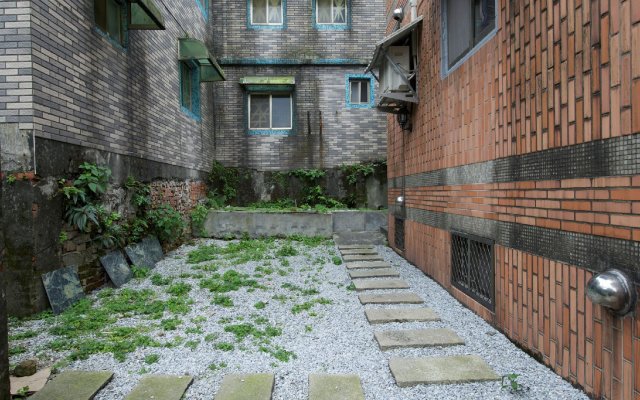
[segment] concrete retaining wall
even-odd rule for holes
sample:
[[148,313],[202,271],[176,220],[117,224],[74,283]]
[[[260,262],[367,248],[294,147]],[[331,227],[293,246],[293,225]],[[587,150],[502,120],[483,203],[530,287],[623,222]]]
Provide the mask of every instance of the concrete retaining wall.
[[336,211],[331,213],[297,212],[284,212],[280,213],[268,212],[238,211],[223,211],[211,210],[208,215],[205,224],[206,237],[224,238],[231,237],[240,237],[247,235],[251,237],[300,235],[330,237],[335,233],[352,232],[379,232],[381,228],[387,229],[387,211]]

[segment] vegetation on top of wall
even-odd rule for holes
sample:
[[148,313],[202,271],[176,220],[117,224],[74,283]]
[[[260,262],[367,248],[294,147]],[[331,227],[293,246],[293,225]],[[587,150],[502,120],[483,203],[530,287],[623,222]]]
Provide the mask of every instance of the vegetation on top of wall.
[[346,165],[341,165],[340,168],[345,175],[346,182],[351,185],[356,185],[359,180],[363,180],[369,176],[374,175],[376,172],[381,170],[386,173],[386,167],[387,165],[386,160],[376,160],[372,161],[369,161],[356,164]]
[[216,203],[229,204],[236,200],[238,193],[238,189],[242,182],[247,180],[249,178],[249,174],[248,170],[241,168],[229,168],[217,161],[213,161],[211,172],[209,176],[209,182],[214,190],[209,196],[215,199]]

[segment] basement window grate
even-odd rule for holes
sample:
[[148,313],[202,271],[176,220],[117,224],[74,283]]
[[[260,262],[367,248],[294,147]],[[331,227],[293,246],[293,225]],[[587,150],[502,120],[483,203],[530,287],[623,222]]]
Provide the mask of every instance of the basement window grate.
[[395,217],[395,230],[394,243],[396,248],[402,251],[406,250],[405,249],[405,233],[404,226],[405,220],[401,218]]
[[452,284],[487,308],[493,311],[495,303],[493,248],[493,242],[490,240],[457,233],[452,233],[451,242],[452,266]]

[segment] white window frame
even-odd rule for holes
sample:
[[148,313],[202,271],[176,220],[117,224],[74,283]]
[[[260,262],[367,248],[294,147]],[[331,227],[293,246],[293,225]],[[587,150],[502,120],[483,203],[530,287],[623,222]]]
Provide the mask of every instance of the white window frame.
[[253,11],[254,7],[254,0],[250,0],[250,19],[251,25],[262,26],[283,26],[285,17],[283,7],[284,0],[280,0],[280,8],[281,22],[277,23],[269,23],[269,10],[270,6],[269,4],[269,0],[266,1],[266,8],[267,6],[266,15],[266,22],[264,23],[258,22],[254,22],[254,15]]
[[359,102],[353,102],[353,96],[354,92],[351,85],[355,82],[359,83],[358,92],[359,97],[362,92],[361,84],[366,83],[367,87],[366,95],[371,98],[371,80],[367,78],[350,78],[349,81],[350,89],[349,87],[350,92],[350,96],[349,103],[356,105],[367,105],[371,103],[371,99],[369,98],[364,103],[361,98]]
[[[289,130],[293,129],[293,97],[291,93],[287,93],[285,94],[289,96],[290,113],[290,117],[289,121],[290,123],[288,127],[281,127],[273,128],[273,95],[283,95],[286,93],[275,93],[271,93],[253,93],[249,94],[248,99],[248,127],[249,131],[271,130],[275,131],[284,130]],[[257,128],[252,128],[251,123],[251,97],[255,95],[262,96],[269,96],[269,128],[265,128],[261,127]]]
[[[320,14],[319,11],[319,6],[320,0],[316,0],[315,5],[316,25],[337,25],[341,26],[344,25],[348,25],[349,17],[349,5],[348,0],[345,0],[344,6],[345,8],[345,22],[341,23],[335,22],[320,22],[319,19]],[[333,0],[329,0],[331,3],[331,17],[333,21],[334,13],[333,14],[334,9]]]

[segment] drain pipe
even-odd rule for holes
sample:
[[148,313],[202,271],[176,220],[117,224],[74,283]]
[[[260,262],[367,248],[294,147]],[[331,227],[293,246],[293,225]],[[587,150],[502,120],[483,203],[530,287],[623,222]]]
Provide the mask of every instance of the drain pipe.
[[411,22],[416,20],[417,18],[417,0],[410,0],[411,16]]

